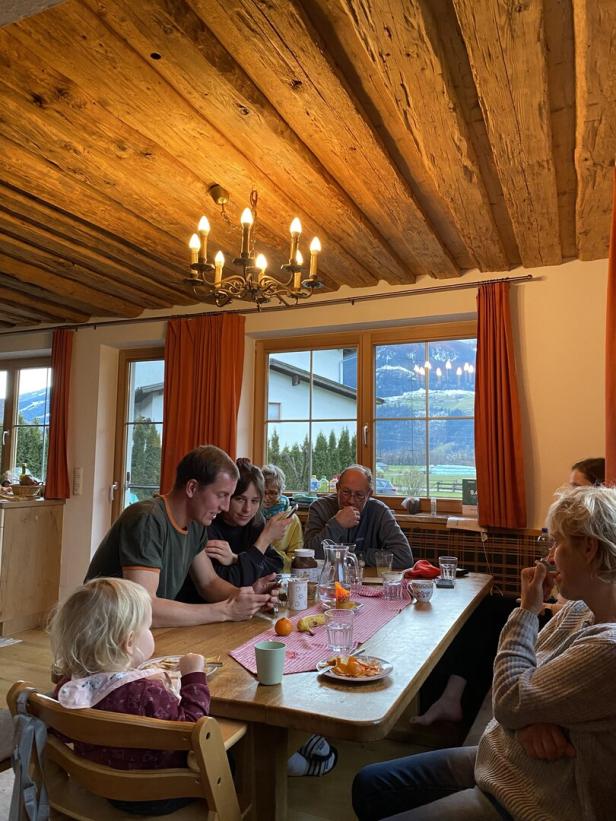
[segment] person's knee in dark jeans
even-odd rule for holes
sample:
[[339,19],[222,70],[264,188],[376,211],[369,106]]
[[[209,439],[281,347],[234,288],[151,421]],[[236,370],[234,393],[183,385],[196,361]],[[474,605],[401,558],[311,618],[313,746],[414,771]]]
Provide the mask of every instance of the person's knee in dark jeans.
[[366,766],[356,774],[352,787],[352,798],[353,808],[360,821],[376,821],[429,803],[461,790],[475,786],[474,773],[476,747],[462,747],[427,752]]

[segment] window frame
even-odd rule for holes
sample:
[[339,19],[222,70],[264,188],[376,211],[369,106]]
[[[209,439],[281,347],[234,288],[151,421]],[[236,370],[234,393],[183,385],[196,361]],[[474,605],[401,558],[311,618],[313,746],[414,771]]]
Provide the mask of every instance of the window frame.
[[126,472],[125,460],[127,439],[127,427],[129,411],[129,377],[130,365],[135,362],[158,360],[164,360],[164,347],[149,347],[148,348],[124,349],[119,351],[118,364],[118,378],[116,408],[116,426],[114,450],[112,520],[117,519],[123,509],[124,487]]
[[[0,459],[0,474],[12,468],[12,460],[16,446],[16,439],[13,431],[17,426],[16,418],[17,406],[17,397],[16,393],[17,383],[17,371],[36,368],[42,368],[51,369],[52,364],[50,355],[24,358],[0,359],[0,370],[7,372],[6,393],[4,412],[4,417],[1,421],[4,433],[10,428],[10,445],[7,449],[3,443],[2,448],[2,455]],[[50,400],[52,384],[50,381]]]
[[[477,320],[462,320],[442,323],[418,324],[413,326],[364,329],[353,332],[306,334],[257,340],[255,346],[255,367],[253,433],[253,459],[256,464],[263,464],[266,450],[265,437],[265,424],[267,420],[267,394],[266,385],[268,356],[276,352],[314,350],[341,347],[356,347],[358,357],[357,388],[357,454],[358,462],[375,469],[375,424],[377,420],[374,411],[373,349],[376,345],[397,344],[471,338],[477,338]],[[439,497],[439,508],[444,512],[459,512],[462,508],[460,499]],[[377,496],[392,507],[399,507],[401,496]],[[422,509],[428,509],[429,501],[426,497],[422,501]]]

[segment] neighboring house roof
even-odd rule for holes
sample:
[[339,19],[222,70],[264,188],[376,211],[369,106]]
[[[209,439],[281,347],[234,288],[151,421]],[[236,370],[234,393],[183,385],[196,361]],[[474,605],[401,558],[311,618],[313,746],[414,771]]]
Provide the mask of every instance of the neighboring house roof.
[[148,385],[141,386],[135,390],[135,402],[140,402],[149,394],[163,393],[163,382],[158,382]]
[[[344,384],[313,373],[312,378],[313,384],[323,389],[351,399],[357,400],[357,390]],[[308,383],[310,382],[310,372],[296,366],[271,358],[269,364],[270,370],[292,377],[295,376],[301,381]],[[376,404],[383,404],[384,400],[382,398],[376,397]]]

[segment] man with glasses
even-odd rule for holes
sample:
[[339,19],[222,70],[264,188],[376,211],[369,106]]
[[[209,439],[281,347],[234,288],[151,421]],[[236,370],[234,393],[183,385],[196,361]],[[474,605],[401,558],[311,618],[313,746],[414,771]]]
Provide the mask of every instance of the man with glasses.
[[393,567],[397,569],[407,568],[414,564],[411,549],[390,508],[379,500],[372,498],[373,489],[371,470],[361,465],[351,465],[342,472],[337,483],[337,492],[317,499],[310,507],[304,535],[304,547],[314,549],[316,557],[323,557],[322,541],[326,539],[338,543],[355,543],[356,555],[364,560],[367,566],[375,566],[375,550],[387,550],[393,554]]

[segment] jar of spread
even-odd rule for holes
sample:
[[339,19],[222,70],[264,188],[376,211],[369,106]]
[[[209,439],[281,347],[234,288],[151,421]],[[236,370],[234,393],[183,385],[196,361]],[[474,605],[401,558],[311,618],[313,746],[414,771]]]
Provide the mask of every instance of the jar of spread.
[[291,565],[291,575],[295,577],[303,578],[314,582],[318,581],[318,566],[315,557],[315,550],[302,548],[295,551],[293,555],[293,559]]

